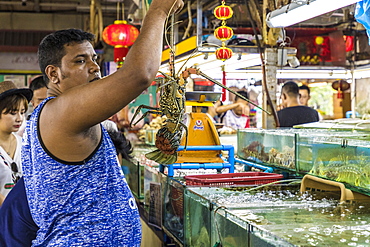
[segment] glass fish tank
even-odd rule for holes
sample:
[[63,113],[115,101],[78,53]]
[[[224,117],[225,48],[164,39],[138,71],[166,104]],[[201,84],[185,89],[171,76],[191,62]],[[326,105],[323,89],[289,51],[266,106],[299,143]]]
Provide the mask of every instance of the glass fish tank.
[[190,188],[194,193],[192,206],[197,207],[198,200],[194,195],[198,195],[202,200],[207,199],[214,205],[210,210],[211,226],[211,244],[198,246],[214,246],[218,242],[225,246],[256,246],[260,247],[269,246],[370,246],[370,204],[364,203],[339,203],[338,195],[320,192],[310,193],[299,193],[299,187],[282,185],[274,186],[269,185],[264,188],[253,187],[235,188]]
[[370,130],[370,120],[357,119],[347,118],[341,118],[343,119],[327,120],[322,120],[319,122],[308,123],[299,125],[295,125],[294,128],[303,129],[307,129],[324,130],[346,131],[360,131],[369,132]]
[[282,168],[294,171],[296,170],[295,163],[295,133],[287,131],[281,130],[246,129],[238,130],[237,136],[238,144],[237,156],[242,159],[270,166]]
[[321,136],[300,134],[297,135],[297,171],[302,174],[306,173],[335,181],[345,183],[347,187],[368,195],[370,195],[370,141],[366,140],[361,140],[361,135],[357,136],[347,136],[343,132],[342,137],[326,135]]
[[182,244],[184,244],[184,217],[186,214],[184,211],[184,194],[185,186],[181,182],[174,178],[166,177],[165,182],[162,189],[163,197],[163,204],[162,208],[163,214],[163,225],[169,233],[170,232],[176,239],[176,240]]
[[[248,224],[241,221],[238,217],[234,217],[232,222],[229,218],[224,217],[225,208],[211,201],[208,195],[220,193],[222,194],[226,192],[219,188],[199,187],[188,187],[186,190],[184,199],[185,203],[185,231],[184,246],[219,246],[218,243],[220,243],[224,246],[232,247],[247,246],[248,240]],[[234,222],[241,222],[242,225]]]
[[121,165],[122,170],[125,175],[126,180],[134,196],[140,200],[144,199],[143,192],[143,180],[140,180],[137,178],[143,174],[143,167],[141,166],[140,165],[138,161],[134,159],[129,161],[130,160],[122,159],[122,167]]
[[145,196],[144,183],[144,174],[145,166],[149,165],[153,166],[155,162],[151,162],[151,161],[145,158],[145,154],[155,149],[152,147],[136,145],[133,150],[132,154],[133,158],[129,160],[122,159],[122,170],[124,173],[128,184],[134,196],[141,201],[143,201]]
[[190,247],[195,246],[213,246],[212,241],[212,217],[211,210],[213,206],[209,200],[195,193],[190,190],[186,189],[184,197],[184,228],[185,232],[184,237],[184,246]]
[[[246,246],[274,246],[267,243],[273,242],[283,244],[282,246],[290,246],[290,243],[276,236],[271,234],[269,242],[265,239],[268,234],[263,230],[259,232],[255,227],[253,234],[251,231],[251,225],[250,223],[231,211],[231,208],[237,208],[247,206],[249,202],[242,203],[246,197],[253,198],[253,194],[244,194],[242,197],[240,191],[252,189],[253,191],[257,187],[247,186],[243,187],[224,188],[204,187],[190,187],[186,189],[185,200],[190,202],[185,209],[185,213],[190,215],[194,212],[202,213],[201,220],[199,220],[199,215],[193,215],[193,221],[189,221],[186,225],[191,225],[192,229],[197,229],[197,231],[190,231],[185,226],[185,240],[190,239],[198,242],[186,242],[185,246],[217,246],[217,243],[223,246],[233,247]],[[267,186],[273,190],[280,190],[281,186]],[[296,190],[298,186],[289,186]],[[254,245],[249,245],[253,241]],[[195,243],[199,245],[191,245]]]

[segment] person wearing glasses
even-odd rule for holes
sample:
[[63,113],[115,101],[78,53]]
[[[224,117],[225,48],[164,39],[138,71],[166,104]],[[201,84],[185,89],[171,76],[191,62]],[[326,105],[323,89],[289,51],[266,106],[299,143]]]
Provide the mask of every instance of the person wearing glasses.
[[21,126],[25,118],[25,114],[28,108],[28,103],[32,97],[32,90],[25,88],[17,88],[12,81],[4,81],[0,83],[0,113],[1,111],[0,120],[0,206],[3,200],[8,194],[22,175],[21,156],[21,150],[22,142],[21,137],[15,134]]
[[[128,53],[123,66],[114,73],[102,79],[97,55],[93,47],[94,35],[78,29],[59,30],[46,36],[39,45],[38,58],[40,68],[48,87],[48,97],[34,110],[23,135],[22,160],[25,193],[31,218],[39,228],[31,246],[122,246],[139,247],[141,243],[141,228],[140,217],[136,202],[127,183],[117,158],[117,152],[109,135],[101,123],[123,108],[150,86],[159,69],[163,47],[163,38],[167,16],[180,11],[184,4],[182,0],[153,0],[146,14],[138,37]],[[11,228],[13,223],[22,221],[21,216],[14,213],[16,209],[8,211],[14,218],[1,214],[0,246],[24,246],[17,243],[13,234],[20,235],[18,228]],[[6,199],[1,212],[7,203],[11,201]]]

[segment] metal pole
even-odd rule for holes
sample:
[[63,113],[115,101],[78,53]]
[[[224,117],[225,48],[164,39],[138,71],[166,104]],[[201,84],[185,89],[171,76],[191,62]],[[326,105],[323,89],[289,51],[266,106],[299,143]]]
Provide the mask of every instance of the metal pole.
[[201,0],[197,0],[197,16],[196,27],[197,41],[196,41],[198,49],[200,47],[202,47],[202,32],[203,34],[202,27],[202,21],[203,17],[202,13],[203,5],[203,1]]
[[[273,112],[272,107],[276,110],[277,100],[277,96],[276,98],[277,90],[277,81],[276,77],[277,69],[277,58],[278,60],[277,52],[277,48],[265,48],[265,70],[266,88],[263,94],[263,108],[269,110],[267,111]],[[264,111],[262,117],[263,123],[262,127],[265,129],[274,129],[277,127],[275,117],[278,117],[273,115],[268,115]],[[268,90],[270,96],[270,103],[273,106],[268,105],[269,101],[267,98],[268,96],[266,92]]]

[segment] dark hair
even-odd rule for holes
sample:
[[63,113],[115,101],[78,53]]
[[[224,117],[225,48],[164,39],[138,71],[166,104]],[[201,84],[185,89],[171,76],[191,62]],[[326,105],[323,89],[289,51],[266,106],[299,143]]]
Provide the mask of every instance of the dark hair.
[[290,97],[294,97],[299,96],[299,88],[297,84],[293,81],[287,81],[287,83],[286,81],[282,87],[282,92],[283,92],[290,96]]
[[[247,92],[242,90],[238,91],[237,92],[237,93],[249,100],[249,97]],[[237,99],[242,99],[242,98],[236,95],[235,97],[235,101],[239,100]]]
[[42,73],[45,81],[47,85],[49,81],[45,73],[45,70],[48,65],[53,65],[59,67],[61,66],[61,61],[63,57],[66,54],[64,45],[74,43],[82,43],[85,41],[93,42],[95,36],[93,34],[77,29],[68,29],[64,30],[60,30],[50,34],[43,38],[39,46],[38,50],[38,54],[39,66]]
[[28,109],[28,102],[26,98],[26,97],[21,94],[15,94],[6,97],[0,101],[0,119],[2,113],[7,114],[13,111],[17,111],[18,110],[19,104],[23,102],[26,112]]
[[29,90],[30,89],[33,91],[46,87],[47,89],[47,86],[43,78],[43,76],[39,76],[35,78],[34,78],[31,82],[29,86]]
[[299,87],[299,90],[307,90],[308,91],[308,95],[310,95],[310,89],[307,85],[303,85]]
[[125,136],[121,131],[117,131],[113,129],[109,128],[108,127],[107,131],[116,149],[117,153],[118,154],[122,154],[122,158],[128,160],[133,157],[131,155],[131,154],[133,151],[131,143],[127,140]]

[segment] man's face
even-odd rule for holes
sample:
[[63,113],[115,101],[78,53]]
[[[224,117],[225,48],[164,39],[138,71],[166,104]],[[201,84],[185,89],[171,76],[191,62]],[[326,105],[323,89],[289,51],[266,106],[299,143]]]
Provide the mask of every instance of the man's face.
[[308,100],[310,99],[310,95],[308,94],[308,90],[304,89],[300,89],[302,90],[299,90],[300,97],[299,99],[301,104],[307,106],[308,106]]
[[61,83],[60,85],[62,92],[70,88],[83,84],[88,83],[101,78],[100,68],[96,61],[97,61],[97,56],[91,44],[87,41],[81,43],[72,43],[65,46],[66,55],[62,58],[60,70],[58,74],[59,79]]
[[47,96],[47,89],[48,88],[44,87],[33,91],[33,97],[31,101],[31,102],[33,106],[33,108],[36,108]]
[[249,103],[246,101],[242,99],[239,98],[234,102],[239,104],[238,107],[237,107],[233,109],[236,115],[241,116],[241,115],[248,116],[249,116],[250,109],[249,107]]

